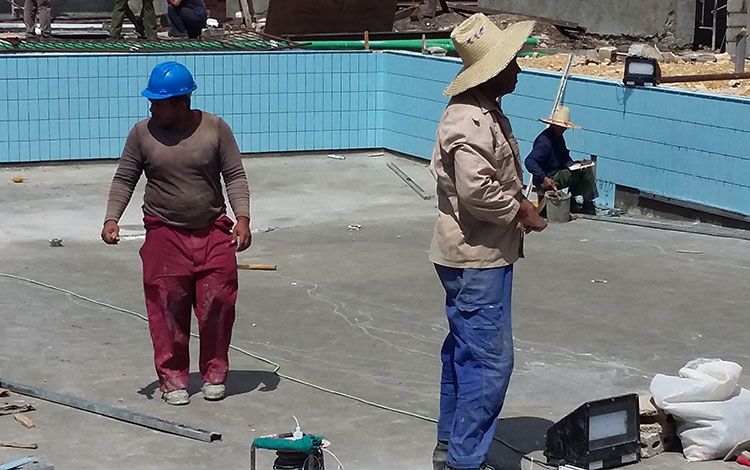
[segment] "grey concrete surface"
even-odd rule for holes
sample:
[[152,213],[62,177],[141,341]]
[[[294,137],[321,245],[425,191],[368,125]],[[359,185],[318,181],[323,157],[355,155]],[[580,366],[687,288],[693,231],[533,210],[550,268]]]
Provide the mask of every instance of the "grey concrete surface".
[[[437,414],[440,345],[447,327],[442,309],[443,293],[426,255],[435,215],[435,201],[422,201],[385,166],[391,159],[427,190],[434,188],[424,163],[415,161],[350,153],[345,161],[318,156],[253,157],[245,160],[253,191],[253,248],[239,255],[240,262],[278,263],[278,272],[243,272],[233,344],[280,364],[283,373],[372,401],[429,416]],[[202,400],[197,375],[191,383],[192,403],[186,407],[168,407],[158,398],[146,323],[136,317],[16,280],[0,277],[0,377],[224,433],[222,441],[209,444],[172,436],[32,399],[37,410],[29,415],[38,426],[27,431],[10,417],[0,417],[0,439],[39,443],[38,451],[0,449],[0,462],[34,454],[61,469],[246,469],[250,442],[259,435],[291,430],[295,414],[305,431],[327,435],[347,470],[428,470],[435,437],[434,424],[325,393],[275,376],[270,365],[233,351],[227,398],[216,404]],[[656,373],[674,374],[685,362],[698,357],[719,357],[749,365],[745,320],[750,299],[746,281],[750,268],[750,242],[576,220],[527,237],[527,258],[516,265],[513,313],[516,344],[516,366],[498,434],[540,460],[545,428],[585,401],[630,392],[644,392]],[[123,220],[123,241],[115,248],[98,241],[108,186],[115,168],[114,163],[0,169],[0,272],[32,278],[143,314],[138,251],[142,238],[138,191]],[[490,455],[503,469],[539,468],[498,444]],[[631,468],[677,470],[687,466],[681,454],[663,454]],[[736,465],[714,462],[689,465],[698,470],[731,469]],[[259,469],[271,469],[272,453],[259,453]],[[49,248],[49,238],[63,238],[64,248]],[[9,181],[17,173],[28,179],[19,185]],[[676,250],[695,250],[703,254],[683,254]],[[328,456],[328,469],[337,464]]]
[[479,0],[479,6],[505,12],[529,15],[574,22],[586,27],[589,33],[608,35],[662,36],[670,31],[679,45],[693,44],[695,20],[695,2],[690,0],[580,0],[575,2],[552,0],[536,0],[532,2],[524,0]]
[[[239,0],[226,0],[226,13],[228,18],[234,18],[237,12],[241,12],[241,8]],[[267,12],[269,4],[269,0],[252,0],[253,7],[255,12],[258,13]]]

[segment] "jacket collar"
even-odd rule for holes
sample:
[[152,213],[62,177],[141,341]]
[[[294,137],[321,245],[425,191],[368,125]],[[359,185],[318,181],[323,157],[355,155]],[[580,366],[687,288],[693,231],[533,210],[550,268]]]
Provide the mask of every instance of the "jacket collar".
[[483,113],[486,114],[493,112],[496,112],[502,114],[501,108],[498,102],[491,99],[486,96],[486,95],[475,88],[471,92],[474,97]]

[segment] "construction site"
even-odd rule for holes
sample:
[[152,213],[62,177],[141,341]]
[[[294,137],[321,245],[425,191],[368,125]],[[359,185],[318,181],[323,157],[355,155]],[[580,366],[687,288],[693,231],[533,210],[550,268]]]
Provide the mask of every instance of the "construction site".
[[[750,86],[750,0],[489,0],[467,1],[423,0],[205,0],[208,17],[199,38],[173,37],[167,0],[154,0],[157,39],[140,37],[145,8],[140,0],[127,2],[136,22],[124,21],[120,38],[111,37],[113,0],[52,0],[50,35],[41,24],[30,34],[21,0],[0,0],[0,439],[0,470],[106,469],[411,470],[438,468],[432,459],[441,399],[441,349],[449,329],[446,293],[428,256],[442,199],[429,161],[436,158],[436,135],[450,98],[443,93],[466,67],[451,32],[480,12],[503,32],[528,19],[536,22],[516,57],[521,70],[515,90],[500,99],[522,161],[534,151],[538,136],[563,107],[576,126],[564,135],[572,160],[592,163],[597,193],[594,213],[582,215],[559,209],[524,166],[522,193],[550,223],[544,231],[527,234],[513,276],[513,373],[486,462],[494,470],[630,468],[648,470],[716,470],[749,467],[750,374],[739,374],[750,361],[742,324],[750,308],[750,290],[743,287],[750,268]],[[196,363],[204,348],[193,320],[187,406],[168,406],[155,367],[142,272],[148,169],[119,220],[119,237],[109,245],[103,232],[111,186],[135,124],[153,115],[148,96],[152,70],[175,61],[191,72],[197,87],[188,94],[191,107],[223,118],[235,137],[252,199],[251,248],[236,253],[239,289],[223,400],[202,400],[206,380]],[[727,377],[707,372],[700,377],[727,390],[727,397],[691,401],[703,413],[683,415],[658,397],[666,380],[699,380],[689,371],[717,363],[736,366]],[[298,463],[285,462],[299,452],[270,441],[302,442],[302,435],[312,443]],[[707,432],[713,453],[696,453],[696,429]],[[226,214],[239,221],[233,200]]]

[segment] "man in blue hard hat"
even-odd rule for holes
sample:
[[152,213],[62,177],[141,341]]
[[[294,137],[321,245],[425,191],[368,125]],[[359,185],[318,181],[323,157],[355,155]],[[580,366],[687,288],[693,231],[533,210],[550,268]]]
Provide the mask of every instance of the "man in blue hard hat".
[[[140,251],[143,267],[143,281],[156,370],[164,400],[171,405],[188,405],[189,343],[192,307],[198,320],[200,343],[199,369],[204,383],[202,390],[205,400],[221,400],[225,395],[225,382],[228,370],[228,354],[238,289],[236,251],[243,251],[251,245],[249,189],[238,146],[228,123],[216,116],[190,107],[190,98],[197,85],[187,68],[177,62],[167,62],[156,66],[142,95],[150,100],[152,117],[138,122],[129,133],[110,190],[102,237],[105,243],[114,245],[119,242],[119,221],[142,174],[147,178],[143,207],[146,238]],[[228,217],[222,189],[222,178],[236,219],[236,224]]]

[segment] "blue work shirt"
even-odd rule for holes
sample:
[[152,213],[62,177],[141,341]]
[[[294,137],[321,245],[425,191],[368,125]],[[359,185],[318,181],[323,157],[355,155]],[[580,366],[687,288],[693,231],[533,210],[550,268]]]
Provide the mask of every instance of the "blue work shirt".
[[182,0],[178,8],[186,8],[191,10],[199,14],[204,14],[207,18],[207,8],[203,0]]
[[569,166],[575,162],[570,158],[570,153],[566,145],[564,138],[555,134],[551,128],[548,128],[535,139],[532,150],[525,160],[525,165],[527,169],[533,176],[533,184],[540,188],[545,177],[551,177],[558,171]]

